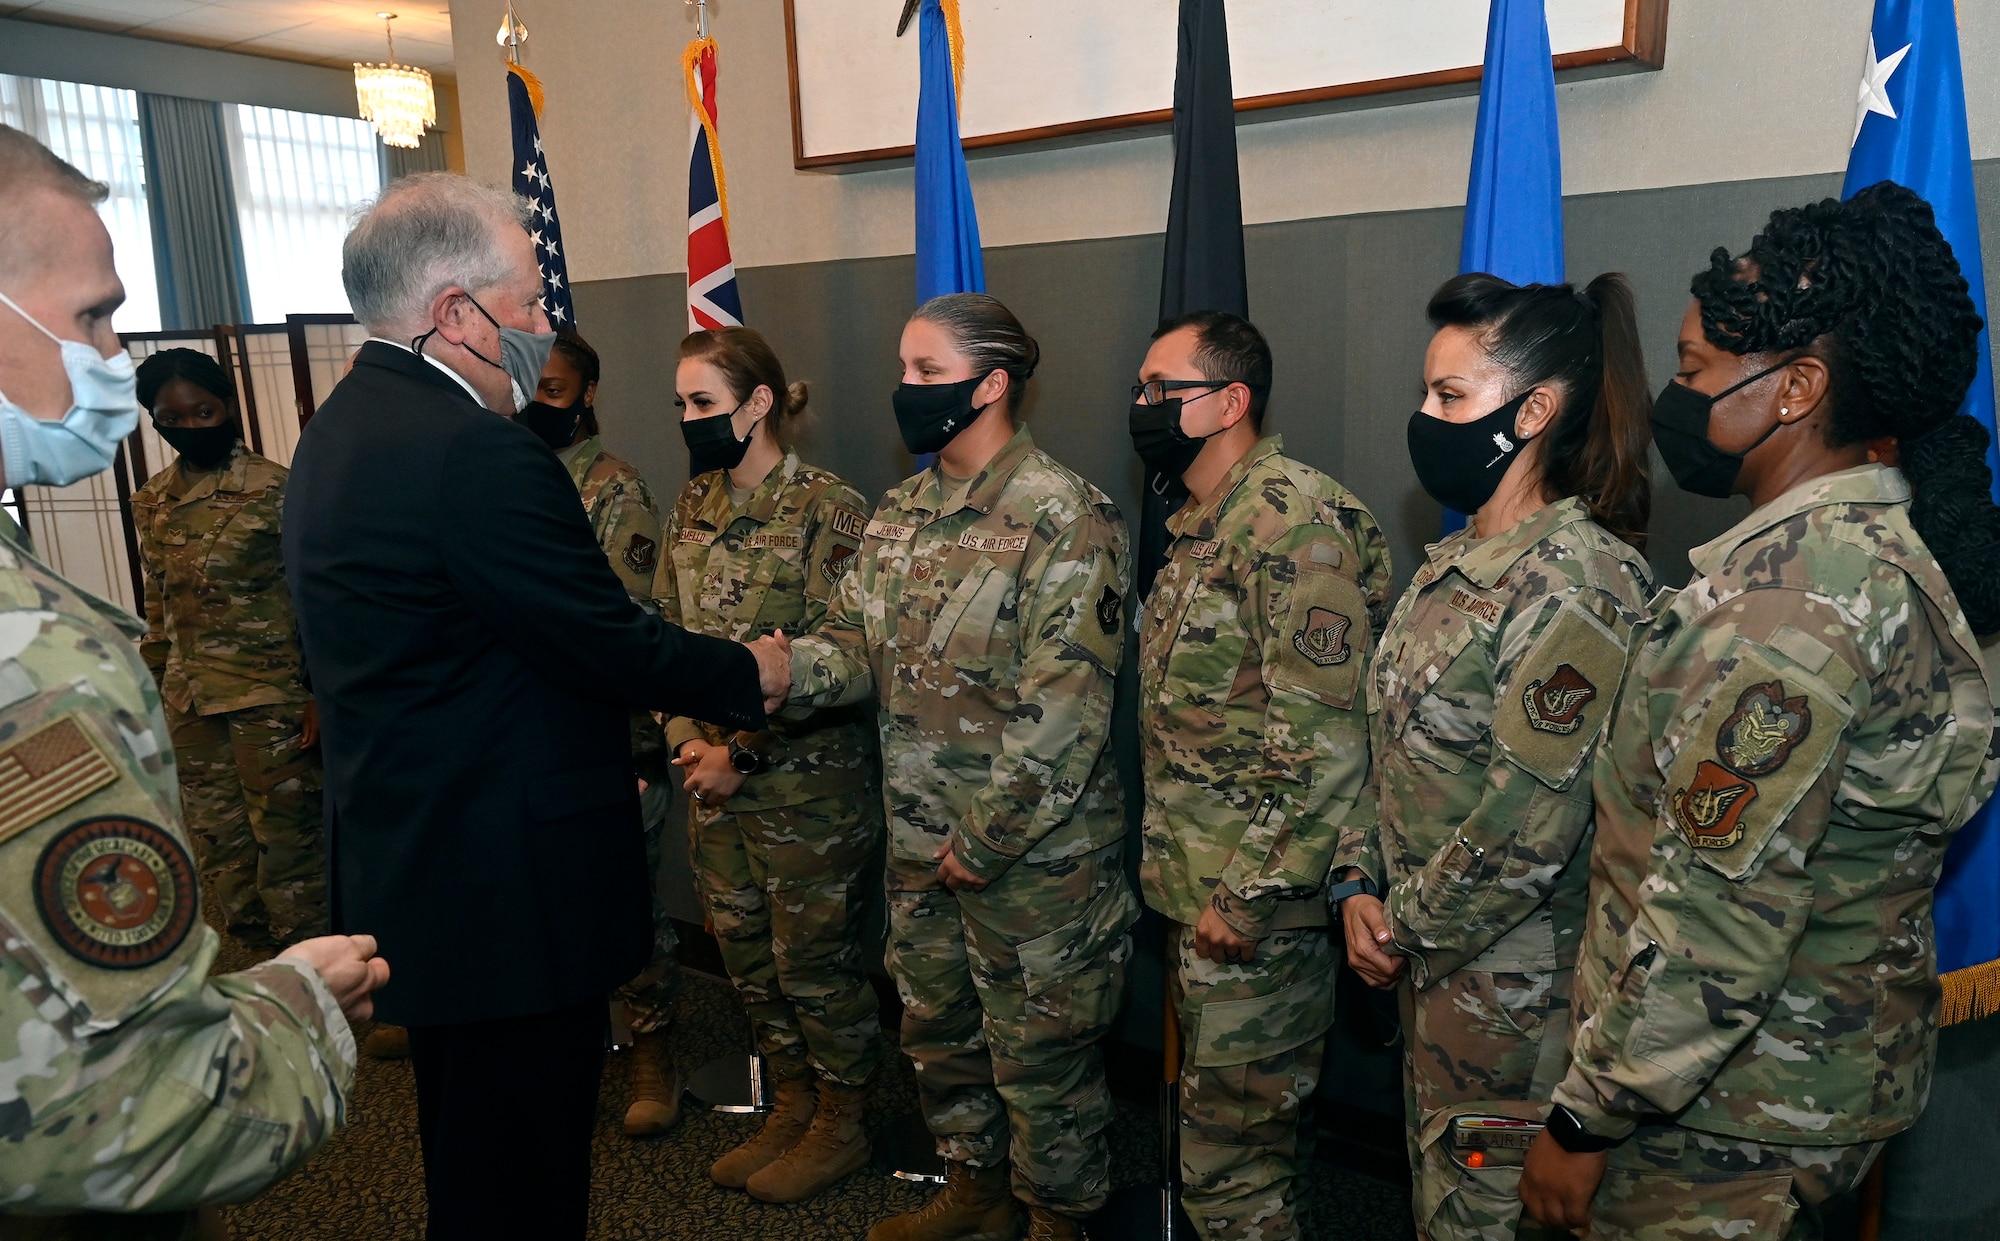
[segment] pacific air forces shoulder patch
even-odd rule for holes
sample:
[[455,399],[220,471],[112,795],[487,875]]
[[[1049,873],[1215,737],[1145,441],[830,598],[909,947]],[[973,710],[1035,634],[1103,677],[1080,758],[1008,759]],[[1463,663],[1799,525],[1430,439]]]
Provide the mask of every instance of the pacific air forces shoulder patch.
[[622,558],[627,567],[637,574],[648,574],[654,570],[657,560],[657,545],[655,540],[643,534],[633,532],[622,554]]
[[1096,618],[1103,633],[1108,635],[1116,633],[1123,606],[1122,598],[1113,586],[1107,584],[1096,606]]
[[1326,608],[1314,607],[1309,610],[1302,626],[1292,634],[1293,645],[1304,658],[1318,667],[1331,667],[1345,662],[1352,655],[1352,646],[1345,640],[1353,620],[1348,616]]
[[1745,877],[1826,767],[1853,707],[1824,681],[1780,660],[1764,648],[1739,639],[1718,664],[1732,669],[1708,700],[1708,710],[1679,749],[1667,781],[1665,813],[1704,864],[1733,880]]
[[821,572],[825,580],[830,583],[837,583],[852,565],[856,551],[854,547],[836,544],[829,552],[821,566]]
[[1625,644],[1595,611],[1574,599],[1565,601],[1520,660],[1511,682],[1522,688],[1495,703],[1494,738],[1506,757],[1551,788],[1566,788],[1587,766],[1624,669]]
[[1301,693],[1343,711],[1353,705],[1360,686],[1362,667],[1371,637],[1366,599],[1359,585],[1349,575],[1324,567],[1309,558],[1300,558],[1287,613],[1280,625],[1274,625],[1273,641],[1281,644],[1270,677],[1270,688]]

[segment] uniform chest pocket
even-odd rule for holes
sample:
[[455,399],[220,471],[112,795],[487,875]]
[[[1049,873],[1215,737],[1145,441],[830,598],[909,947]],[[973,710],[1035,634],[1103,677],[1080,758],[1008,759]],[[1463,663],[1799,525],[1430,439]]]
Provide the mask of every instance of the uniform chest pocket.
[[931,625],[926,645],[932,657],[950,662],[991,653],[996,648],[1011,651],[1016,644],[1002,639],[1002,631],[1011,636],[1017,615],[1018,602],[1014,577],[983,554],[949,595]]
[[1165,692],[1216,714],[1232,696],[1248,643],[1240,622],[1240,597],[1233,583],[1226,579],[1206,578],[1185,585],[1177,616],[1167,617],[1173,638],[1166,666]]
[[1492,669],[1483,643],[1474,642],[1475,632],[1465,627],[1412,672],[1404,690],[1407,713],[1398,734],[1405,750],[1453,775],[1463,770],[1468,761],[1490,750],[1490,729],[1493,716]]

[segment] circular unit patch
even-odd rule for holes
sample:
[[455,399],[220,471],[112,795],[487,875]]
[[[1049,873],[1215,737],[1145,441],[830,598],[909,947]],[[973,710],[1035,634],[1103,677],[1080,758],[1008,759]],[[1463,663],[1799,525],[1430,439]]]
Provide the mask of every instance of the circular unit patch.
[[35,874],[36,904],[45,923],[66,950],[90,964],[107,969],[142,969],[166,958],[180,945],[196,921],[197,881],[187,849],[169,831],[141,820],[118,816],[86,819],[64,830],[43,850]]

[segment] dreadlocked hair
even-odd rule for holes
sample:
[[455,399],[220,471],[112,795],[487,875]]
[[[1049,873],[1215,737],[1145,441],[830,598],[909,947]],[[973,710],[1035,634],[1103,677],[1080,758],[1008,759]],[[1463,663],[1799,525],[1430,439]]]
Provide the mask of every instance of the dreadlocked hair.
[[1930,204],[1908,189],[1885,180],[1842,202],[1834,199],[1776,212],[1739,258],[1718,247],[1691,285],[1708,341],[1737,355],[1779,352],[1820,358],[1829,371],[1827,441],[1834,448],[1891,437],[1898,442],[1901,468],[1912,486],[1911,524],[1944,570],[1975,634],[2000,631],[2000,508],[1993,503],[1985,427],[1958,410],[1977,372],[1981,323],[1957,259],[1937,227]]

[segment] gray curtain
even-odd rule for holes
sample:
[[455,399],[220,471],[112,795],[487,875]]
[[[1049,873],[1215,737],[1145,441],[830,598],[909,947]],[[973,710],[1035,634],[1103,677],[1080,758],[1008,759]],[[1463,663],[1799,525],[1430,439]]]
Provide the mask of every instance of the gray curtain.
[[230,167],[228,138],[219,104],[215,102],[139,93],[138,104],[163,329],[194,329],[249,321],[250,309],[242,246]]
[[444,147],[440,134],[434,129],[423,133],[418,147],[409,149],[382,144],[386,183],[414,173],[447,171],[447,164]]

